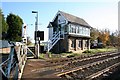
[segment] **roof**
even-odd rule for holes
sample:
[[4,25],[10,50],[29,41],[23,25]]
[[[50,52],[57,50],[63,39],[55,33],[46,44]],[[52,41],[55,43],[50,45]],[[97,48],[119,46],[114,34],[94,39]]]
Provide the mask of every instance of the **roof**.
[[74,23],[88,27],[91,27],[85,20],[76,16],[66,13],[62,11],[59,11],[69,22]]

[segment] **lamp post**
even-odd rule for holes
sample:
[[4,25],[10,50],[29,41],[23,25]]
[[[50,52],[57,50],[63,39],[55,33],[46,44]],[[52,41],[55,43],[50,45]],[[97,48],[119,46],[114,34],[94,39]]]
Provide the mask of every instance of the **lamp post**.
[[35,38],[35,44],[37,44],[37,36],[36,32],[38,31],[38,12],[36,11],[32,11],[32,13],[36,13],[36,17],[35,28],[35,33],[34,38],[35,36],[34,40]]
[[34,37],[35,41],[35,50],[36,58],[38,58],[39,54],[39,48],[40,46],[38,44],[37,34],[38,28],[38,12],[37,11],[33,11],[31,12],[36,14],[36,16],[35,29]]

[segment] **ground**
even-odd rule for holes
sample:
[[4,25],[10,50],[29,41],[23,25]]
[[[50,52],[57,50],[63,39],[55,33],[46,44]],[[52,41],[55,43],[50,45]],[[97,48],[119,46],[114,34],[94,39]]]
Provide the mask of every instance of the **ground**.
[[[49,75],[55,72],[52,72],[52,69],[51,71],[49,70],[48,72],[43,70],[47,69],[47,66],[49,69],[50,65],[52,67],[53,66],[54,68],[53,64],[52,66],[49,61],[51,60],[51,61],[55,60],[54,61],[56,60],[63,59],[71,57],[80,56],[88,54],[87,55],[91,54],[89,55],[101,52],[115,51],[117,49],[113,48],[109,48],[111,49],[105,48],[103,49],[93,49],[87,52],[86,50],[86,52],[82,54],[76,53],[66,53],[58,54],[54,55],[56,54],[51,54],[49,55],[50,57],[49,56],[48,58],[48,54],[46,59],[46,54],[42,54],[40,55],[41,57],[40,58],[42,59],[28,59],[25,66],[24,71],[22,78],[38,78],[43,77],[47,75]],[[41,73],[41,71],[44,71],[44,73]],[[53,77],[57,77],[55,76],[50,76]]]

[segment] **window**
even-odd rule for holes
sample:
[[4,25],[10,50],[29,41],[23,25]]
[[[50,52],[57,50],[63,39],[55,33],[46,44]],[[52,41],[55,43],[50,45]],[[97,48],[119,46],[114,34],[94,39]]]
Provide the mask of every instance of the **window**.
[[84,34],[84,28],[82,26],[82,34]]
[[87,31],[87,35],[91,34],[90,33],[90,29],[88,27]]
[[81,26],[79,29],[80,30],[80,34],[85,35],[89,35],[90,33],[89,28],[86,28]]
[[68,30],[68,26],[64,26],[65,30],[66,33]]
[[82,48],[80,47],[82,47],[82,42],[83,41],[79,40],[78,47]]
[[76,30],[78,34],[79,32],[79,26],[76,26]]
[[85,28],[84,32],[86,32],[83,34],[88,36],[90,33],[90,32],[89,28]]
[[72,39],[72,42],[71,47],[74,48],[75,48],[75,43],[76,45],[75,40],[76,39]]
[[88,35],[88,28],[86,28],[86,35]]
[[85,40],[85,47],[88,47],[88,40]]
[[82,27],[80,25],[79,29],[79,33],[82,34]]
[[71,25],[69,25],[69,32],[71,33],[72,32]]
[[75,28],[71,27],[72,33],[74,33],[74,29]]
[[68,32],[72,33],[76,33],[76,27],[74,25],[70,25],[69,29],[70,28],[69,30],[71,30]]
[[87,29],[86,27],[84,32],[86,33],[83,35],[87,35]]
[[75,26],[70,27],[72,28],[72,33],[76,33],[76,29]]
[[[77,34],[89,36],[90,34],[90,29],[83,26],[77,25],[69,24],[69,32],[72,33],[76,33]],[[66,30],[65,29],[65,31],[66,31]]]
[[86,35],[86,28],[84,28],[84,33],[82,34]]

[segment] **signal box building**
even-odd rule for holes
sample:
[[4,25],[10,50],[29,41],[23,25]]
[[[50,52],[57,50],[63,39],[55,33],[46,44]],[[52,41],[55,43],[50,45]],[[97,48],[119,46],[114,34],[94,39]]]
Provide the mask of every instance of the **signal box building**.
[[90,49],[90,30],[91,26],[83,19],[67,13],[60,11],[58,11],[52,22],[50,22],[47,28],[49,29],[49,34],[48,47],[48,51],[56,53],[66,52],[70,52],[83,51],[89,49]]

